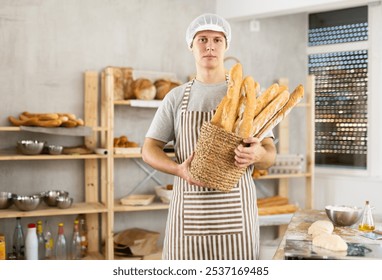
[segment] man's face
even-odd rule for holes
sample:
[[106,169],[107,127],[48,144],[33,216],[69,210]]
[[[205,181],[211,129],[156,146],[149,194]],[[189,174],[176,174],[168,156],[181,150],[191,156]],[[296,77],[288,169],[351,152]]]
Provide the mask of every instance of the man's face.
[[224,35],[222,32],[210,31],[202,31],[197,33],[193,41],[192,49],[196,63],[201,67],[210,68],[210,69],[215,68],[221,64],[224,64],[224,55],[226,48],[226,40]]

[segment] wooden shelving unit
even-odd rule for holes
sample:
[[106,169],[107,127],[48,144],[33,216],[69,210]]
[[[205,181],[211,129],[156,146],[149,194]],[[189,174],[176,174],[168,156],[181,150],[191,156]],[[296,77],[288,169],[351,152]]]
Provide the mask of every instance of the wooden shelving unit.
[[[114,100],[114,82],[113,67],[106,67],[101,74],[101,90],[102,94],[101,115],[101,127],[107,127],[108,134],[101,141],[101,143],[105,143],[105,146],[108,151],[107,160],[107,166],[103,167],[108,169],[108,174],[110,177],[106,190],[108,195],[107,197],[108,213],[107,211],[108,219],[105,220],[109,223],[105,226],[106,231],[103,233],[105,246],[106,250],[105,254],[108,259],[114,259],[113,241],[114,229],[114,214],[118,212],[120,213],[125,212],[158,211],[166,211],[170,205],[159,202],[154,202],[148,205],[142,206],[132,206],[122,205],[119,200],[114,198],[115,189],[114,182],[114,169],[116,160],[141,160],[142,156],[140,153],[122,154],[114,154],[113,139],[114,141],[114,123],[115,117],[114,112],[116,106],[124,106],[127,110],[130,107],[157,108],[160,104],[160,100]],[[168,157],[174,157],[175,153],[168,153]],[[159,74],[157,73],[151,73],[149,76]]]
[[[110,258],[106,251],[102,255],[101,238],[99,231],[100,227],[107,228],[111,223],[107,220],[110,207],[106,198],[107,194],[108,182],[110,177],[109,170],[104,168],[107,164],[108,156],[96,154],[54,155],[27,155],[17,154],[16,149],[0,151],[0,161],[39,161],[84,160],[84,176],[85,180],[84,189],[84,201],[74,203],[69,209],[62,209],[46,206],[43,202],[36,210],[30,211],[19,211],[14,205],[8,209],[4,209],[0,210],[0,219],[23,217],[41,217],[86,214],[89,241],[88,244],[89,255],[87,259],[106,259]],[[84,78],[84,121],[86,126],[91,128],[91,134],[88,136],[82,136],[84,145],[91,150],[106,144],[98,142],[99,134],[108,135],[108,126],[98,127],[98,98],[99,94],[98,83],[98,72],[86,72]],[[18,127],[6,126],[8,127],[0,127],[0,132],[20,133],[23,130]],[[99,222],[99,215],[102,215],[102,226]],[[54,129],[52,129],[50,134],[55,135]],[[102,194],[100,200],[99,197],[100,190]],[[101,169],[98,167],[101,162]],[[70,128],[67,128],[69,133]]]

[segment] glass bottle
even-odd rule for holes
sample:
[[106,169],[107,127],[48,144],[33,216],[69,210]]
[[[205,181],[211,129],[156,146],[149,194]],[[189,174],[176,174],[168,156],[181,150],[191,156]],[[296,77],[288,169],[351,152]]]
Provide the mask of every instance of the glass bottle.
[[67,246],[66,239],[64,233],[64,225],[63,223],[59,223],[58,228],[58,232],[55,247],[55,255],[57,260],[66,260],[67,258]]
[[80,224],[79,229],[81,240],[81,258],[83,258],[87,256],[88,250],[88,236],[86,222],[85,218],[80,218],[79,223]]
[[32,223],[31,223],[29,224],[28,225],[27,234],[25,240],[25,259],[28,260],[38,260],[38,239],[36,229],[36,224]]
[[37,228],[38,246],[38,259],[41,260],[45,259],[45,240],[43,232],[42,222],[43,221],[39,220],[37,222]]
[[79,231],[79,221],[76,219],[74,222],[73,229],[73,233],[71,243],[71,259],[73,260],[77,260],[81,259],[81,239]]
[[13,254],[16,258],[17,260],[21,260],[25,258],[25,252],[24,254],[25,246],[25,242],[23,230],[21,226],[21,219],[22,218],[18,217],[16,219],[16,225],[13,236],[13,242],[12,244]]
[[375,228],[374,222],[373,220],[372,211],[369,202],[367,200],[364,208],[362,220],[360,224],[359,225],[359,230],[367,232],[370,232],[374,230]]
[[44,231],[45,249],[45,259],[51,259],[53,258],[53,254],[54,242],[52,232],[48,221],[46,220],[44,224]]

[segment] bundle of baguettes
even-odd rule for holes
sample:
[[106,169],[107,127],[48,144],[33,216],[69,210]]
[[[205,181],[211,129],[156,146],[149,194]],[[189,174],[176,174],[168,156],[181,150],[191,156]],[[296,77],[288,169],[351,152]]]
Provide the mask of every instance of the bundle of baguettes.
[[250,75],[243,78],[242,66],[239,62],[230,69],[228,86],[226,94],[218,106],[216,111],[211,121],[203,123],[198,141],[190,168],[190,172],[193,178],[204,183],[210,188],[217,189],[226,192],[230,191],[237,183],[247,168],[235,166],[235,148],[242,143],[243,139],[252,136],[262,139],[266,133],[279,123],[302,98],[304,93],[303,87],[300,84],[290,95],[287,88],[276,84],[272,85],[259,96],[260,86]]
[[25,111],[20,114],[18,118],[11,116],[8,117],[8,119],[13,125],[18,126],[27,126],[48,127],[72,127],[83,126],[84,122],[82,119],[78,118],[72,113],[32,113]]
[[266,133],[272,129],[286,117],[294,106],[301,101],[304,95],[304,89],[302,85],[298,85],[294,91],[290,94],[287,87],[278,85],[276,82],[269,87],[259,96],[260,86],[250,75],[243,78],[242,67],[240,63],[236,63],[230,70],[230,78],[226,96],[222,100],[218,106],[217,110],[210,123],[222,128],[228,132],[234,133],[243,138],[254,136],[262,139]]

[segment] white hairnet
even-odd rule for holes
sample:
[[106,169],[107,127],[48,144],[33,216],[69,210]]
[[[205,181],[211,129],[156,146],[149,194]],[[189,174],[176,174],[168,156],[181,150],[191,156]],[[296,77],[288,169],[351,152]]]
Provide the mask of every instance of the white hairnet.
[[189,48],[191,48],[192,42],[197,32],[208,30],[222,32],[225,36],[227,43],[227,50],[231,40],[231,28],[229,23],[223,18],[215,14],[206,13],[199,16],[191,22],[187,29],[186,34],[186,41]]

